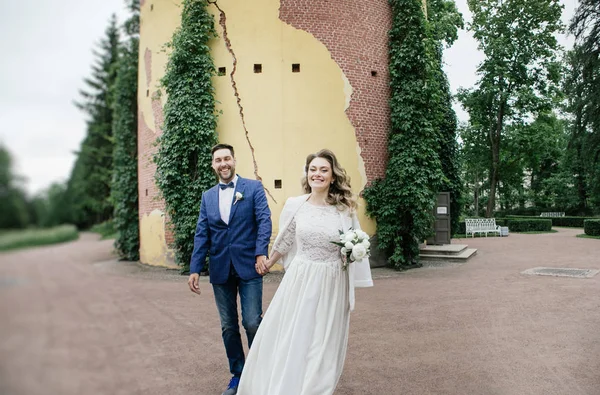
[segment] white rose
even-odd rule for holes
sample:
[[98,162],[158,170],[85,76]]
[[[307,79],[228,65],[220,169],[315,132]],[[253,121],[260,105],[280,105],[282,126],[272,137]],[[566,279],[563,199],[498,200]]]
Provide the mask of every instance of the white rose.
[[356,232],[360,240],[361,239],[368,239],[369,237],[367,233],[361,230],[357,230]]
[[243,196],[241,192],[236,192],[236,195],[235,193],[236,200],[240,200],[244,197]]
[[364,239],[361,244],[366,248],[369,248],[370,247],[370,243],[368,239]]
[[363,259],[366,255],[367,251],[365,247],[361,244],[358,244],[354,246],[352,250],[352,256],[353,256],[355,260],[359,260]]
[[346,255],[348,250],[344,247],[341,248],[341,253],[342,255]]
[[354,244],[352,242],[348,241],[345,244],[345,248],[348,250],[352,250],[354,246]]
[[346,242],[350,242],[354,240],[356,237],[356,233],[352,231],[350,232],[348,232],[345,236],[345,240]]

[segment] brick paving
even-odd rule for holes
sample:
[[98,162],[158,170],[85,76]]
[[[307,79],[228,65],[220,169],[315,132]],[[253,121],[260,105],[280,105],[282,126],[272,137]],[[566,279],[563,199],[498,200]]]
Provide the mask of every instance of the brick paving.
[[[385,269],[374,269],[375,287],[357,291],[357,310],[353,313],[346,367],[336,394],[414,394],[551,395],[600,394],[600,276],[584,279],[521,275],[523,270],[539,266],[600,269],[600,240],[574,238],[582,230],[559,228],[559,233],[452,240],[478,249],[478,254],[466,264],[425,268],[399,273]],[[95,235],[83,234],[77,242],[0,254],[0,395],[143,394],[220,394],[229,379],[213,295],[206,278],[202,278],[203,296],[196,296],[187,290],[186,279],[174,271],[115,261],[110,241],[99,241]],[[280,276],[271,275],[265,285],[265,308],[276,290]]]

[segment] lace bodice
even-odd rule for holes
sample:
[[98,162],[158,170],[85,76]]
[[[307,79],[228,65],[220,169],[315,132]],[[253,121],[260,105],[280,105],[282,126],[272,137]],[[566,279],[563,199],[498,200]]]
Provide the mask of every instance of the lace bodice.
[[341,262],[340,247],[330,242],[339,240],[339,231],[342,227],[342,223],[340,215],[335,206],[316,206],[306,202],[302,206],[298,211],[294,219],[280,239],[273,247],[274,250],[284,254],[290,250],[295,241],[297,244],[297,249],[296,258],[305,259],[320,262]]

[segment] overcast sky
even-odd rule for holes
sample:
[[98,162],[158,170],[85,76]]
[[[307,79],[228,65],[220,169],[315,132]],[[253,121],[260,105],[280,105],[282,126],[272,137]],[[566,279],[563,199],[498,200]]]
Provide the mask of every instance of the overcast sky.
[[[111,14],[116,13],[121,23],[127,16],[124,0],[0,0],[0,53],[2,57],[0,64],[0,142],[8,147],[16,163],[16,172],[27,179],[26,190],[33,194],[47,187],[53,182],[67,180],[75,159],[74,151],[78,149],[85,134],[85,115],[72,104],[79,98],[78,91],[84,87],[82,80],[89,75],[93,59],[92,50],[97,42],[102,38]],[[462,31],[457,42],[445,54],[446,68],[453,93],[459,87],[470,87],[476,82],[475,67],[483,59],[472,36],[468,32]],[[561,0],[565,7],[563,18],[565,24],[570,19],[576,6],[576,0]],[[455,0],[459,9],[468,21],[469,13],[465,0]],[[465,120],[467,115],[455,105],[459,118]],[[561,39],[563,45],[570,46],[570,39]]]

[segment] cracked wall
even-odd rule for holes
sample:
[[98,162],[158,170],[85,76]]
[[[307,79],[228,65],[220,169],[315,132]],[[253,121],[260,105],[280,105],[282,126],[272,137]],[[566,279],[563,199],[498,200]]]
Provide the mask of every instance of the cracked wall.
[[[352,70],[347,76],[335,57],[335,52],[316,36],[280,19],[280,0],[256,0],[249,2],[219,0],[207,8],[215,16],[215,28],[220,36],[209,43],[216,67],[226,67],[226,75],[213,77],[219,117],[217,129],[220,141],[231,144],[236,148],[237,172],[246,178],[261,178],[268,192],[273,218],[275,238],[279,214],[287,198],[302,193],[300,181],[306,156],[322,148],[332,148],[351,177],[354,191],[359,193],[376,172],[371,171],[369,161],[376,161],[368,147],[379,144],[376,135],[370,136],[366,146],[362,140],[370,129],[380,131],[379,121],[369,126],[370,117],[373,112],[387,111],[387,100],[383,109],[370,109],[361,116],[361,128],[353,124],[352,115],[357,101],[370,103],[367,89],[361,84],[354,86]],[[153,178],[154,167],[150,155],[154,150],[151,143],[161,132],[163,96],[151,100],[158,90],[157,83],[164,73],[167,58],[163,47],[179,24],[180,8],[175,2],[163,0],[147,0],[141,9],[140,65],[145,65],[140,70],[140,130],[140,217],[163,215],[165,205],[158,200]],[[156,222],[150,227],[143,219],[140,223],[142,236],[142,263],[149,259],[166,263],[167,259],[157,259],[157,251],[169,255],[163,247],[170,234],[164,231],[164,242],[152,237],[156,232]],[[375,231],[374,223],[365,217],[364,204],[359,216],[364,229],[371,234]],[[315,21],[320,16],[303,13],[302,17]],[[387,73],[378,66],[380,80],[387,79]],[[282,1],[281,8],[286,3],[287,16],[291,13],[290,2]],[[262,65],[262,73],[254,73],[254,64]],[[292,64],[300,64],[300,72],[292,73]],[[283,181],[280,189],[275,189],[275,180]],[[369,35],[369,30],[358,33]],[[155,229],[147,233],[144,228]],[[151,242],[158,247],[148,247]]]

